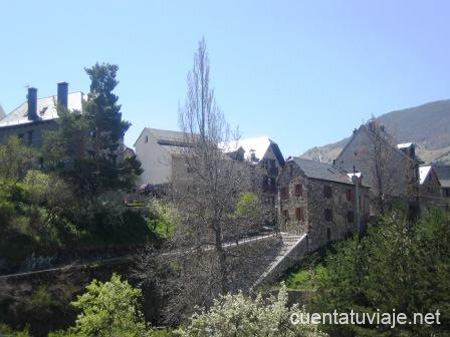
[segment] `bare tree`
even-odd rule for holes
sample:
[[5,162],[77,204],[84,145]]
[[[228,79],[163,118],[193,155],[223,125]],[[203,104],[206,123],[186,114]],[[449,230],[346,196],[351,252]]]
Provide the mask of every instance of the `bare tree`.
[[[230,140],[236,140],[237,132],[232,132],[215,100],[214,93],[209,80],[209,62],[205,41],[202,40],[194,57],[194,65],[187,78],[188,91],[185,104],[179,108],[179,117],[180,127],[185,136],[175,167],[169,197],[178,214],[175,233],[165,254],[154,254],[144,259],[140,269],[145,274],[142,278],[160,277],[158,283],[162,288],[166,301],[165,319],[169,323],[175,323],[191,312],[195,305],[208,306],[217,295],[250,287],[267,257],[267,252],[275,242],[261,240],[253,244],[242,244],[238,242],[252,230],[264,221],[253,214],[258,212],[259,202],[250,202],[238,210],[238,203],[248,191],[258,192],[254,181],[261,181],[258,176],[259,170],[247,162],[235,160],[224,152],[235,150],[226,147]],[[252,204],[256,209],[248,211]]]
[[370,154],[373,160],[372,167],[372,174],[373,180],[371,184],[373,200],[376,208],[381,214],[385,213],[389,205],[395,200],[411,201],[415,193],[414,164],[414,159],[401,153],[398,149],[394,136],[387,133],[379,120],[372,118],[368,125],[372,146],[369,150],[373,153]]

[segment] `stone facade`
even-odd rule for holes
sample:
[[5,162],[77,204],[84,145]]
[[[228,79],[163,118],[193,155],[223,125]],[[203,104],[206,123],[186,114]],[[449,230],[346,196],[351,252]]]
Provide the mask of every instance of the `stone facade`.
[[[383,192],[391,199],[400,199],[413,201],[418,198],[419,175],[418,170],[419,164],[419,160],[415,157],[414,144],[399,144],[398,148],[393,141],[391,136],[385,131],[383,126],[377,125],[374,121],[370,121],[366,124],[362,124],[360,128],[355,130],[349,142],[342,151],[333,164],[337,168],[348,172],[359,171],[364,175],[364,181],[370,188],[371,196],[374,202],[379,193],[379,186],[383,185]],[[376,214],[377,210],[372,208],[371,213]],[[373,201],[371,206],[376,206]],[[380,172],[377,177],[377,170]],[[381,180],[377,180],[381,176]]]
[[342,182],[320,179],[308,176],[294,160],[288,160],[278,179],[279,199],[279,223],[281,231],[299,235],[308,234],[310,249],[316,249],[332,241],[343,239],[351,233],[358,229],[358,226],[364,226],[369,214],[369,189],[361,184],[361,178],[357,180],[355,185],[345,173],[341,173]]

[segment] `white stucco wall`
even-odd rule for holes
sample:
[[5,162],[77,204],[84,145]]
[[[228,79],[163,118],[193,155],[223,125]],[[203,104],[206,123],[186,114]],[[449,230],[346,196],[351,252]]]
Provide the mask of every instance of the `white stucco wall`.
[[[149,183],[150,184],[161,184],[169,182],[172,177],[172,158],[169,152],[157,143],[157,140],[147,128],[142,133],[135,144],[136,157],[140,160],[142,166],[141,166],[144,171],[138,178],[138,184],[140,185]],[[145,142],[147,136],[149,142]]]

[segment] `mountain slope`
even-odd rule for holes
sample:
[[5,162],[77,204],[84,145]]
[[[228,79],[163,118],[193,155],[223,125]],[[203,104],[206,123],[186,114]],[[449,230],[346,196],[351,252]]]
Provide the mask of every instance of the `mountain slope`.
[[[396,138],[398,143],[413,142],[417,144],[417,153],[424,161],[429,162],[440,157],[439,162],[444,163],[450,160],[449,151],[450,153],[450,100],[443,100],[429,103],[419,106],[402,110],[393,111],[385,114],[379,117],[380,121],[386,126],[386,130]],[[339,154],[350,138],[350,136],[338,142],[319,147],[315,147],[305,152],[301,157],[316,160],[320,159],[325,162],[331,163]]]

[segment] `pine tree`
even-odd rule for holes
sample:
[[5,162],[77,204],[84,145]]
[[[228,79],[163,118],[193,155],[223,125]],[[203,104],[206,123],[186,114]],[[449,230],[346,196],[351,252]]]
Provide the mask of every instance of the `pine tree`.
[[117,103],[119,98],[113,92],[118,83],[116,77],[118,69],[117,65],[96,63],[92,68],[85,69],[91,80],[90,91],[81,111],[68,111],[62,106],[58,106],[58,130],[46,134],[45,151],[46,160],[50,168],[57,171],[74,186],[75,192],[84,196],[94,196],[108,190],[121,189],[127,189],[133,186],[134,177],[142,172],[140,165],[135,156],[127,158],[124,157],[123,137],[130,126],[129,122],[122,120],[121,106]]

